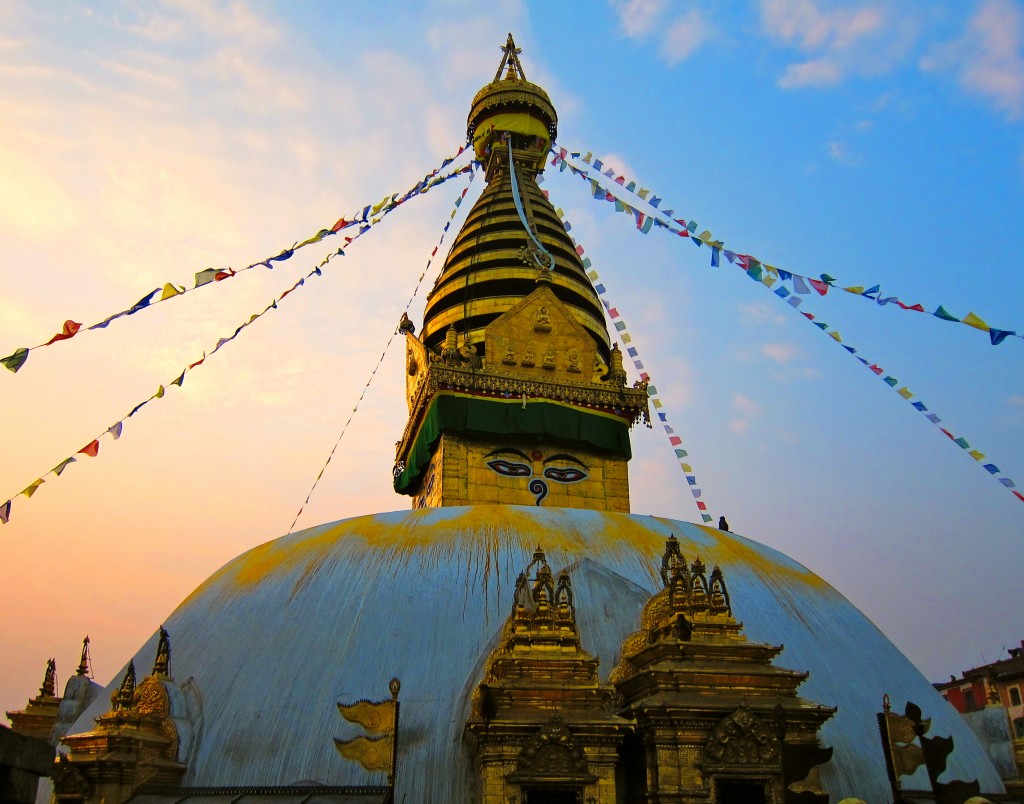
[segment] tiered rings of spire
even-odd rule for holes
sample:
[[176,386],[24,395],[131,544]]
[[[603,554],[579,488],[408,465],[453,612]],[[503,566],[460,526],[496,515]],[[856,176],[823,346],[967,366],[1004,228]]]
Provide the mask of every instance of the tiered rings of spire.
[[[536,289],[536,282],[545,280],[581,326],[593,337],[604,360],[609,360],[609,343],[600,301],[587,277],[582,262],[555,211],[536,183],[558,123],[554,108],[544,89],[527,81],[510,34],[495,80],[476,93],[468,119],[468,130],[477,158],[485,166],[487,187],[470,212],[429,295],[424,315],[423,343],[431,352],[440,350],[450,327],[456,329],[458,346],[474,345],[479,356],[484,357],[483,329]],[[517,177],[522,213],[517,210],[510,170],[509,148]]]

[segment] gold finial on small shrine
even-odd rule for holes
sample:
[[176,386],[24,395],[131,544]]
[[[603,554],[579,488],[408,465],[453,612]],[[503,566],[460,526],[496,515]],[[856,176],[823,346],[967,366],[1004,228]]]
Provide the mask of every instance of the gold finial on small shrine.
[[170,652],[169,635],[167,631],[161,626],[159,630],[159,638],[156,656],[152,672],[153,676],[170,677]]
[[88,635],[84,638],[79,665],[76,671],[76,675],[81,676],[91,675],[91,671],[89,666],[90,660],[89,648],[90,640]]
[[136,676],[133,659],[130,661],[120,687],[111,695],[112,711],[123,711],[131,708],[134,701],[134,695],[136,687]]
[[56,687],[56,668],[55,659],[51,657],[48,661],[42,685],[40,689],[40,696],[51,697],[55,697]]

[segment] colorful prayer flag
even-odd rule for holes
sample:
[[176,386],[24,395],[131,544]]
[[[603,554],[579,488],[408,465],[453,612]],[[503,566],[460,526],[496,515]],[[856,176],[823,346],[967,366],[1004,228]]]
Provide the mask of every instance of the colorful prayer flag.
[[99,450],[99,441],[98,440],[94,440],[78,451],[79,454],[84,454],[91,457],[96,457]]
[[15,373],[22,367],[27,360],[29,353],[29,349],[24,347],[16,349],[11,355],[0,359],[0,361],[6,368]]
[[48,346],[58,341],[68,339],[72,337],[78,332],[82,325],[82,324],[67,319],[64,324],[61,332],[56,334],[48,341],[44,345]]

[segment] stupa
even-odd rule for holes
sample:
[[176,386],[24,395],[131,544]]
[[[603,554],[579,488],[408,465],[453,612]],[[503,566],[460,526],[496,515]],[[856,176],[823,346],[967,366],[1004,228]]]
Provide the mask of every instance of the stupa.
[[567,233],[537,182],[558,124],[546,91],[527,80],[510,34],[496,76],[472,99],[467,134],[488,182],[457,237],[428,298],[420,333],[404,318],[409,419],[397,445],[393,484],[413,508],[324,524],[262,544],[229,562],[187,597],[63,736],[53,784],[60,801],[332,800],[499,804],[677,802],[890,800],[876,717],[884,695],[918,703],[932,719],[932,733],[954,736],[949,775],[979,780],[983,791],[1002,791],[1001,781],[973,735],[897,648],[839,592],[790,557],[727,530],[629,512],[630,428],[647,420],[646,383],[628,384],[619,349],[610,342],[601,305]]

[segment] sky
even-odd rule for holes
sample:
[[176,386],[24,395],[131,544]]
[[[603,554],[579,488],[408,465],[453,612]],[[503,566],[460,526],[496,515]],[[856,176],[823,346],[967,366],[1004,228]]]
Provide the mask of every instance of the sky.
[[[962,2],[767,0],[744,2],[395,2],[368,4],[175,1],[40,4],[3,0],[0,17],[0,356],[47,341],[68,320],[93,325],[168,282],[193,287],[195,272],[263,261],[385,195],[404,192],[460,148],[471,98],[494,75],[508,31],[514,32],[527,78],[546,87],[559,113],[559,145],[594,155],[738,252],[804,276],[831,275],[841,287],[882,285],[882,293],[1024,333],[1021,214],[1024,210],[1024,6],[1009,0]],[[13,497],[10,523],[0,526],[0,711],[23,707],[55,656],[61,685],[76,666],[82,637],[89,635],[96,679],[105,684],[194,587],[237,554],[286,533],[350,415],[350,425],[295,527],[409,507],[391,488],[392,448],[406,421],[400,340],[382,355],[406,304],[416,324],[440,260],[417,282],[466,181],[462,176],[402,205],[173,388],[168,383],[338,248],[337,237],[304,248],[272,270],[256,268],[33,352],[17,375],[0,368],[0,407],[6,423],[0,461],[0,502]],[[1024,506],[922,414],[799,313],[806,310],[912,391],[947,427],[1024,486],[1024,339],[992,346],[985,332],[834,289],[794,309],[725,260],[712,269],[709,251],[657,228],[646,235],[570,173],[548,170],[545,185],[598,271],[662,397],[713,516],[726,515],[734,531],[784,551],[822,576],[865,612],[932,681],[996,659],[1023,639]],[[664,432],[637,427],[630,472],[633,512],[700,520]],[[123,433],[46,481],[29,500],[20,491],[122,419]],[[124,419],[163,383],[168,393]]]

